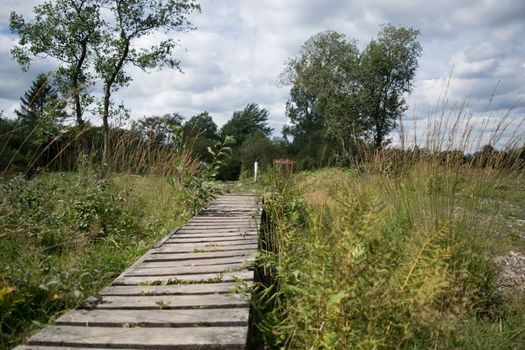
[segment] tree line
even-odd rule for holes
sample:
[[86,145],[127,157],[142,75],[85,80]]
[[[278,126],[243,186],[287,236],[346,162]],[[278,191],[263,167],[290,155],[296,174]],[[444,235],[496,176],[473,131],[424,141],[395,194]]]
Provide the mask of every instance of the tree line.
[[[80,171],[86,166],[96,166],[104,161],[103,153],[105,136],[104,126],[93,126],[86,122],[83,126],[67,123],[69,116],[66,110],[66,105],[60,97],[55,81],[45,74],[40,74],[20,99],[20,108],[15,111],[16,118],[0,117],[0,132],[3,142],[0,152],[0,170],[3,175],[21,173],[30,175],[40,169],[63,171]],[[179,132],[182,143],[194,158],[209,163],[213,156],[209,151],[218,142],[230,136],[233,153],[221,169],[218,178],[225,180],[236,180],[243,169],[251,168],[257,159],[263,167],[270,164],[273,158],[284,156],[287,151],[287,144],[280,138],[270,139],[272,130],[268,124],[269,111],[255,103],[250,103],[241,110],[234,111],[230,119],[220,129],[207,110],[187,119],[179,113],[147,116],[130,122],[126,128],[112,127],[109,148],[113,150],[113,157],[118,157],[117,151],[119,147],[126,153],[131,162],[140,162],[137,155],[134,160],[132,155],[139,148],[146,149],[152,157],[164,151],[168,153],[173,152],[174,135]],[[109,170],[143,173],[148,171],[147,167],[131,169],[121,162],[118,166],[109,167]]]
[[[160,40],[149,46],[139,46],[139,40],[156,33],[183,32],[194,29],[187,17],[201,8],[194,0],[133,0],[129,1],[115,0],[57,0],[45,2],[34,7],[34,20],[28,21],[21,15],[14,12],[10,14],[10,30],[19,36],[18,45],[11,50],[12,56],[24,70],[28,69],[32,61],[45,57],[50,57],[59,63],[59,67],[54,73],[56,86],[62,95],[70,97],[70,107],[74,112],[77,126],[81,129],[86,127],[85,113],[93,106],[102,122],[103,141],[102,154],[102,171],[106,174],[110,147],[110,118],[120,111],[112,100],[112,94],[117,90],[128,85],[132,78],[126,71],[131,66],[135,66],[145,71],[165,67],[180,69],[180,62],[173,57],[172,53],[178,42],[172,38]],[[102,99],[96,102],[89,89],[97,80],[102,82]],[[85,163],[88,157],[87,139],[80,137]]]
[[[270,166],[274,158],[287,158],[296,160],[296,169],[311,169],[326,165],[341,165],[315,160],[315,156],[323,157],[322,152],[331,152],[324,159],[333,158],[338,145],[334,138],[327,137],[324,129],[311,129],[290,142],[284,137],[272,137],[272,130],[268,123],[269,111],[255,103],[250,103],[241,110],[234,111],[231,117],[220,129],[207,110],[186,119],[179,113],[147,116],[133,121],[125,128],[112,128],[112,141],[110,145],[115,159],[109,170],[144,174],[151,171],[151,163],[166,162],[169,158],[158,157],[161,153],[168,154],[173,153],[175,133],[179,134],[180,140],[194,158],[206,162],[211,162],[213,157],[209,150],[227,137],[231,138],[232,155],[221,168],[217,178],[224,180],[237,180],[241,174],[251,174],[253,163],[257,160],[262,168]],[[70,116],[53,80],[45,74],[40,74],[20,99],[20,108],[15,111],[15,118],[0,117],[0,134],[3,141],[0,145],[0,171],[2,175],[21,173],[31,175],[40,169],[59,171],[81,171],[87,162],[91,168],[101,164],[104,141],[104,131],[102,126],[92,126],[84,131],[77,125],[65,123]],[[458,164],[467,163],[482,167],[510,167],[516,165],[516,159],[521,166],[525,166],[525,146],[517,150],[500,151],[488,144],[473,154],[465,154],[460,151],[442,151],[438,156],[427,150],[417,147],[410,151],[402,150],[392,150],[386,151],[395,162],[401,164],[412,161],[419,157],[438,157],[441,162]],[[354,150],[354,156],[360,153],[369,154],[373,151],[373,144],[362,143],[359,150]],[[153,157],[152,161],[137,165],[144,156]],[[88,158],[83,157],[87,146]]]
[[[61,64],[52,75],[41,74],[21,99],[21,105],[14,119],[0,118],[0,133],[6,141],[0,147],[0,163],[4,173],[22,171],[26,173],[44,167],[67,170],[85,169],[94,164],[99,164],[102,177],[110,170],[118,171],[126,168],[114,153],[117,148],[124,153],[146,148],[137,158],[152,157],[155,151],[157,161],[169,161],[167,157],[160,159],[158,151],[169,152],[173,136],[180,135],[194,157],[206,162],[210,160],[210,148],[228,136],[232,136],[232,155],[222,167],[218,178],[231,181],[250,169],[256,159],[264,168],[275,158],[295,159],[297,169],[311,169],[329,165],[348,166],[362,161],[366,155],[389,146],[391,133],[407,108],[406,98],[411,92],[422,48],[418,41],[419,30],[387,24],[381,26],[377,35],[360,51],[357,41],[335,31],[327,30],[314,35],[303,44],[297,55],[289,58],[279,78],[281,85],[290,87],[290,97],[286,104],[286,116],[290,122],[282,129],[282,137],[272,137],[272,130],[268,124],[269,111],[253,102],[232,114],[231,119],[220,129],[207,111],[186,119],[178,113],[145,117],[126,128],[110,127],[111,118],[129,117],[129,111],[112,101],[112,94],[129,83],[132,77],[126,72],[130,65],[146,71],[164,67],[181,70],[180,62],[171,54],[177,43],[174,39],[161,40],[147,47],[137,46],[140,39],[158,32],[183,32],[194,29],[187,16],[201,9],[194,0],[55,0],[34,7],[35,18],[30,21],[13,12],[10,17],[10,29],[19,36],[18,44],[12,50],[12,56],[26,71],[33,60],[48,56]],[[102,82],[102,98],[97,102],[90,90],[96,81]],[[102,126],[94,127],[85,119],[88,112],[100,117]],[[140,173],[146,165],[133,170]]]

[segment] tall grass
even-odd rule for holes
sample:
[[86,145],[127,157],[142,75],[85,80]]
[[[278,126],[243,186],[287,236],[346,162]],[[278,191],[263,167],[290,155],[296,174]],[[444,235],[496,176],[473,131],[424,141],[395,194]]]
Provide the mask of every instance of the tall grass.
[[[108,283],[176,226],[181,224],[194,212],[208,201],[214,193],[207,182],[216,164],[207,165],[191,154],[191,145],[184,144],[180,138],[174,139],[170,145],[159,143],[136,132],[113,129],[109,169],[111,173],[104,179],[100,178],[100,158],[97,137],[92,137],[91,159],[85,164],[81,158],[79,139],[92,131],[84,129],[74,133],[48,162],[35,169],[34,165],[43,153],[39,148],[29,158],[29,164],[21,168],[20,176],[0,177],[0,349],[8,349],[20,343],[33,332],[41,328],[68,309],[73,308]],[[81,170],[82,163],[89,166],[78,172],[49,172],[60,169]],[[226,147],[221,144],[215,158],[220,159]],[[11,161],[2,173],[8,175]]]
[[[498,287],[498,268],[492,257],[511,249],[525,251],[525,246],[509,231],[509,221],[520,217],[525,200],[524,175],[516,147],[523,145],[522,132],[512,132],[507,140],[502,139],[508,126],[523,127],[505,116],[488,131],[487,122],[462,108],[458,114],[444,113],[430,127],[418,148],[401,141],[402,149],[385,149],[365,154],[353,170],[335,169],[288,176],[273,172],[266,174],[265,208],[268,218],[264,236],[266,249],[259,260],[260,282],[253,301],[261,312],[257,314],[256,327],[268,348],[317,349],[382,348],[426,348],[516,349],[525,344],[525,308],[518,290],[503,295]],[[487,139],[507,152],[488,151],[469,157],[464,154],[478,149]]]

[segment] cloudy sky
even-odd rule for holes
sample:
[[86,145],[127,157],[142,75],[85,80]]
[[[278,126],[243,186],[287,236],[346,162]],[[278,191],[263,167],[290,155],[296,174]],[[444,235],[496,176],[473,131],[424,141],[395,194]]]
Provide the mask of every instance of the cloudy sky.
[[[228,120],[234,110],[242,109],[247,103],[255,102],[270,111],[270,122],[276,136],[287,121],[284,111],[285,103],[289,96],[289,89],[275,84],[286,59],[297,53],[302,43],[314,34],[327,29],[335,30],[359,41],[362,48],[378,31],[381,23],[415,27],[421,31],[420,42],[424,46],[413,94],[409,99],[411,110],[406,113],[422,121],[435,111],[439,96],[446,90],[450,107],[470,96],[473,110],[495,117],[517,104],[513,114],[522,120],[525,112],[524,104],[518,101],[525,98],[525,0],[451,0],[429,1],[407,0],[323,0],[259,0],[201,0],[202,12],[191,17],[198,30],[178,35],[182,45],[177,54],[182,62],[183,74],[175,71],[161,71],[147,74],[129,67],[134,81],[115,96],[117,102],[124,101],[133,118],[165,113],[178,112],[188,117],[205,110],[210,112],[217,124],[222,125]],[[18,100],[38,73],[53,69],[53,63],[43,60],[35,63],[29,73],[22,72],[10,58],[9,51],[16,42],[16,37],[8,32],[8,12],[12,10],[31,18],[32,8],[39,0],[0,0],[0,5],[3,10],[0,14],[0,108],[8,116],[18,105]],[[94,94],[101,90],[100,84],[93,88]],[[415,128],[425,128],[421,123]]]

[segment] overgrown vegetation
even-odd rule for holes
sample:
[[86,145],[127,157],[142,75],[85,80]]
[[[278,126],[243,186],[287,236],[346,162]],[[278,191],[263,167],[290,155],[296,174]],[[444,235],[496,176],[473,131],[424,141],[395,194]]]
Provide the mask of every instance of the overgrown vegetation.
[[27,180],[22,177],[2,180],[0,190],[0,276],[0,348],[7,349],[17,344],[36,329],[41,327],[68,308],[74,307],[106,285],[176,225],[181,224],[190,212],[186,207],[174,199],[170,187],[162,177],[141,177],[129,175],[120,175],[103,180],[71,174],[55,173],[41,176],[32,180]]
[[[210,159],[206,162],[193,152],[191,138],[185,137],[178,118],[171,117],[153,118],[130,131],[114,129],[111,146],[111,161],[107,166],[113,171],[109,176],[101,177],[100,160],[94,157],[88,162],[91,166],[81,172],[47,172],[52,166],[57,171],[64,165],[62,155],[79,151],[67,144],[47,163],[38,163],[42,167],[35,167],[27,161],[11,162],[4,170],[4,174],[12,172],[8,168],[19,165],[21,175],[1,178],[0,187],[0,349],[10,348],[24,340],[27,336],[67,310],[74,307],[106,285],[174,227],[180,224],[208,203],[220,190],[213,181],[223,163],[230,155],[231,138],[215,142],[206,149]],[[40,145],[36,148],[28,147],[26,155],[38,159],[41,147],[49,147]],[[93,141],[92,156],[97,154],[97,134],[83,139]],[[38,114],[28,124],[36,129],[39,123]],[[31,142],[32,131],[26,132],[27,136],[24,142]],[[14,149],[13,159],[22,148]],[[74,161],[69,160],[64,167],[68,168]],[[11,129],[12,135],[17,135],[18,129]],[[12,145],[9,138],[3,148]]]
[[[271,172],[265,176],[265,207],[268,219],[264,235],[265,251],[258,263],[261,280],[253,302],[258,311],[256,325],[258,334],[269,348],[316,349],[381,348],[417,348],[518,349],[525,343],[523,294],[517,289],[505,294],[499,289],[498,267],[493,257],[511,250],[525,253],[525,242],[516,234],[515,221],[522,218],[525,201],[524,177],[518,153],[492,153],[489,163],[482,164],[478,159],[470,162],[450,156],[455,152],[385,150],[373,154],[353,169],[331,169],[285,176],[279,172]],[[515,154],[511,166],[508,154]]]
[[[291,124],[283,129],[283,138],[270,139],[269,110],[250,102],[219,129],[207,111],[186,120],[178,113],[147,117],[129,124],[129,110],[111,103],[112,92],[131,81],[125,70],[127,63],[146,70],[165,65],[179,69],[179,61],[170,56],[176,42],[170,38],[138,51],[136,41],[160,30],[181,31],[193,29],[187,18],[200,7],[193,0],[137,1],[128,3],[114,0],[61,1],[35,6],[35,20],[27,23],[21,15],[11,13],[10,28],[21,37],[12,55],[25,69],[31,60],[47,55],[63,63],[54,74],[40,74],[21,100],[21,107],[12,118],[0,116],[0,348],[9,348],[104,286],[171,229],[204,206],[219,191],[213,179],[251,181],[250,170],[254,160],[264,169],[276,158],[294,158],[297,170],[312,169],[335,165],[344,167],[292,174],[293,167],[271,168],[258,186],[265,198],[266,217],[257,269],[260,280],[253,296],[255,328],[254,342],[263,341],[268,348],[315,349],[435,348],[516,349],[525,344],[525,310],[522,291],[501,289],[495,256],[512,250],[525,253],[525,241],[515,223],[523,221],[525,152],[520,123],[512,120],[512,108],[502,116],[482,115],[466,101],[453,117],[441,100],[422,140],[408,141],[400,117],[407,109],[405,98],[410,93],[421,50],[415,29],[385,25],[363,51],[339,32],[327,31],[314,35],[287,64],[281,81],[292,86],[286,112]],[[86,87],[98,79],[103,82],[104,99],[98,103],[102,127],[92,127],[84,117],[95,101]],[[389,147],[394,127],[400,126],[399,147]],[[177,279],[151,282],[147,285],[194,283]],[[224,279],[221,273],[205,282],[218,283]],[[215,251],[211,249],[193,249],[194,253]],[[479,138],[472,137],[474,130],[481,130]],[[73,117],[76,125],[63,120]],[[167,307],[159,300],[159,310]]]

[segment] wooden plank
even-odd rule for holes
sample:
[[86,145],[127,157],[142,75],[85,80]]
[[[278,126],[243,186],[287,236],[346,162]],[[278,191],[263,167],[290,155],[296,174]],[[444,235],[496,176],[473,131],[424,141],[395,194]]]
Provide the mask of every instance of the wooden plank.
[[247,326],[249,315],[249,309],[245,307],[241,308],[217,309],[156,310],[106,310],[102,309],[86,310],[75,310],[66,314],[56,321],[56,325],[71,325],[91,327],[120,327],[127,326],[132,327],[136,326],[145,327],[190,327],[198,325],[215,326]]
[[[239,212],[229,211],[230,212],[226,211],[221,212],[219,211],[209,211],[207,212],[201,212],[199,215],[203,217],[209,217],[207,216],[214,217],[219,217],[217,216],[224,217],[240,217],[238,216],[242,213]],[[252,212],[250,212],[244,212],[241,214],[248,214]]]
[[223,238],[234,237],[258,237],[258,234],[255,232],[240,232],[212,233],[207,233],[203,232],[205,233],[182,233],[175,235],[172,237],[173,239],[182,238],[218,238],[225,237]]
[[193,228],[189,227],[191,228],[183,228],[179,230],[179,233],[194,233],[198,232],[207,233],[213,233],[234,232],[248,232],[257,233],[257,231],[255,228],[243,229],[236,227],[232,228],[220,227],[212,229]]
[[154,248],[149,251],[136,261],[132,264],[125,270],[115,279],[117,279],[125,275],[126,271],[134,267],[139,265],[147,258],[150,253],[156,249],[160,248],[165,242],[179,230],[179,227],[178,227],[174,229],[159,242],[154,246]]
[[221,257],[249,256],[254,256],[258,253],[252,249],[235,249],[237,250],[219,251],[210,252],[194,253],[175,253],[168,251],[155,250],[145,258],[144,262],[153,261],[161,261],[194,260],[209,259]]
[[258,229],[254,226],[246,225],[229,225],[213,224],[209,224],[207,225],[189,225],[185,226],[184,231],[196,231],[198,230],[203,231],[226,230],[249,231],[255,231]]
[[196,349],[245,349],[248,327],[209,327],[173,328],[168,331],[162,328],[150,328],[86,327],[64,326],[49,326],[29,339],[28,344],[33,345],[88,347],[97,347],[145,349],[173,349],[177,350]]
[[127,349],[110,347],[112,348],[102,347],[95,347],[97,348],[89,347],[82,347],[56,346],[58,345],[50,346],[28,345],[21,345],[16,347],[12,350],[57,350],[55,349],[62,350],[95,350],[93,349],[100,350],[129,350]]
[[201,245],[197,244],[185,244],[175,245],[171,244],[169,245],[165,245],[157,250],[157,252],[172,253],[208,253],[224,251],[236,251],[241,250],[252,251],[256,251],[258,247],[257,243],[247,244],[211,245],[205,244]]
[[143,296],[100,296],[99,298],[90,300],[80,307],[86,309],[120,309],[143,310],[183,309],[208,308],[212,309],[225,308],[248,307],[249,303],[245,296],[241,294],[211,294],[207,295],[177,295]]
[[216,224],[225,224],[248,225],[252,225],[256,226],[257,222],[255,219],[247,217],[229,218],[215,218],[195,216],[185,224],[187,225],[203,225],[211,223]]
[[227,242],[238,242],[236,241],[245,242],[257,242],[258,237],[254,235],[249,236],[245,236],[237,234],[238,235],[233,235],[229,237],[218,237],[220,238],[215,237],[193,238],[178,238],[180,237],[172,238],[168,239],[165,244],[171,244],[192,243],[205,243],[212,242],[210,243]]
[[254,224],[258,221],[253,218],[244,217],[234,218],[236,217],[231,218],[215,217],[217,218],[211,217],[194,216],[194,217],[189,220],[188,219],[188,223],[214,222],[239,223],[237,222],[244,223],[250,223]]
[[253,271],[242,272],[229,272],[222,274],[209,274],[187,275],[151,276],[153,277],[122,277],[112,282],[112,285],[130,285],[173,284],[179,281],[182,282],[177,284],[198,282],[211,283],[217,279],[221,282],[234,282],[240,280],[253,280],[254,275]]
[[211,265],[226,264],[252,264],[255,260],[255,256],[242,256],[240,257],[232,257],[209,259],[192,260],[172,261],[167,260],[161,261],[151,261],[143,262],[140,266],[140,268],[146,268],[169,267],[178,267]]
[[252,283],[248,281],[245,286],[235,282],[213,283],[190,284],[147,286],[108,286],[98,293],[103,296],[106,295],[122,296],[129,295],[143,296],[152,295],[191,295],[214,294],[228,294],[233,292],[238,289],[243,290],[251,289]]
[[143,268],[141,265],[129,271],[125,276],[155,276],[178,275],[205,274],[229,272],[242,270],[246,270],[246,266],[242,263],[238,263],[236,264],[225,264],[211,265],[178,267],[167,267]]

